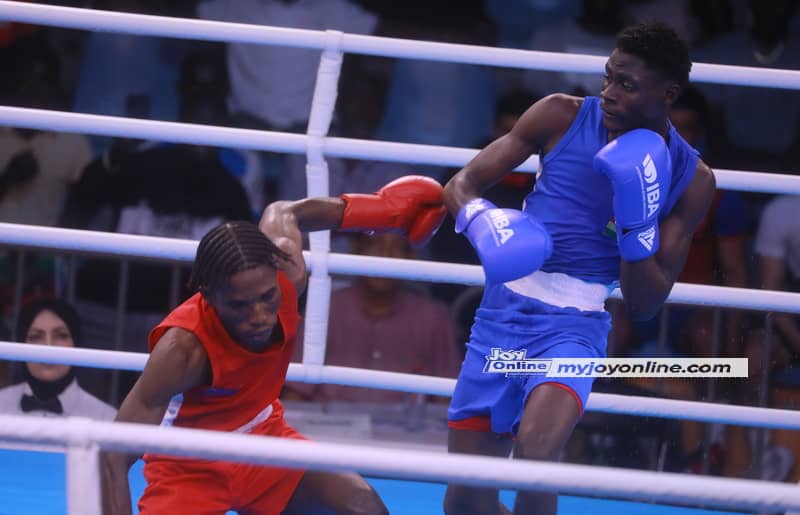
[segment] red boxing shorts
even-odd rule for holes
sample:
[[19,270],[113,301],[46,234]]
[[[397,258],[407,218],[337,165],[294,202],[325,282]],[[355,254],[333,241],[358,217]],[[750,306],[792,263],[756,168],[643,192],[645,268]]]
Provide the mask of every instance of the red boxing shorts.
[[[304,474],[303,470],[257,466],[244,463],[222,462],[171,457],[159,455],[146,455],[145,459],[144,476],[148,484],[138,504],[141,515],[159,515],[167,513],[190,513],[194,515],[220,515],[232,510],[244,515],[279,515],[289,502]],[[256,430],[257,434],[298,439],[306,439],[284,421],[282,409],[276,409],[272,416]]]

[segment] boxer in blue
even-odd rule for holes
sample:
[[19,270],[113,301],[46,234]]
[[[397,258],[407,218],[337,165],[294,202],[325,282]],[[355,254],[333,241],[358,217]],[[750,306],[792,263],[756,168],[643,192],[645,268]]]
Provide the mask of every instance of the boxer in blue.
[[[593,378],[546,378],[540,375],[510,375],[483,372],[493,348],[524,353],[526,358],[578,357],[603,359],[611,320],[603,305],[610,292],[619,285],[633,318],[652,318],[668,295],[684,263],[694,231],[710,204],[715,188],[714,174],[670,124],[667,112],[688,80],[691,63],[686,45],[669,27],[654,23],[625,28],[608,60],[600,98],[551,95],[532,105],[509,134],[491,143],[445,185],[446,207],[456,219],[456,231],[465,234],[478,253],[486,275],[486,289],[473,325],[466,354],[449,411],[449,452],[502,456],[536,460],[557,460],[582,412],[592,387]],[[535,152],[541,157],[541,169],[534,191],[527,196],[521,211],[497,208],[479,196]],[[444,503],[447,515],[508,513],[494,489],[449,485]],[[556,514],[557,500],[555,493],[519,492],[514,509],[515,514]]]

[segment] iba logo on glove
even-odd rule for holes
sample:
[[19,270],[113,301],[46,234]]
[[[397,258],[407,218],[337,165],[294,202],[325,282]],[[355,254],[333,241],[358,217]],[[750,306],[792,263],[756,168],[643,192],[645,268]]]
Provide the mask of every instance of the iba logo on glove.
[[514,234],[514,230],[509,228],[510,221],[507,215],[500,210],[491,210],[487,212],[488,216],[487,222],[490,223],[494,230],[496,246],[504,245]]
[[645,191],[647,211],[646,217],[649,217],[658,211],[659,207],[660,193],[660,189],[659,185],[656,181],[658,177],[657,169],[649,152],[645,157],[642,163],[644,170],[644,179],[646,184]]

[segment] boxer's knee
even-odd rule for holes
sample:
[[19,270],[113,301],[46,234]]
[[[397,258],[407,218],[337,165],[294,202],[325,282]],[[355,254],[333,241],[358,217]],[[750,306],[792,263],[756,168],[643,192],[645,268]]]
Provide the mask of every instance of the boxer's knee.
[[550,431],[531,431],[518,434],[514,450],[514,457],[520,459],[532,460],[557,461],[563,446],[564,436],[559,434],[555,434]]
[[484,515],[497,514],[501,513],[498,492],[492,489],[472,487],[461,485],[449,485],[444,500],[444,511],[445,515]]
[[388,510],[376,491],[370,485],[367,485],[352,492],[345,501],[342,506],[338,507],[336,513],[342,515],[389,515]]

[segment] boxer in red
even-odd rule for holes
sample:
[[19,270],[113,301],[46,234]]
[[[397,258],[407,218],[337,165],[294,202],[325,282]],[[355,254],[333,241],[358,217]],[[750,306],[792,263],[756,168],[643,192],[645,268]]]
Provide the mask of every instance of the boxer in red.
[[[302,232],[325,230],[400,232],[415,246],[423,245],[431,238],[445,217],[440,184],[426,177],[407,176],[388,184],[374,195],[357,194],[274,203],[266,208],[258,226],[247,222],[229,222],[212,229],[199,243],[190,282],[195,294],[168,315],[149,335],[150,357],[141,376],[121,406],[116,421],[195,428],[300,439],[304,437],[285,422],[279,396],[294,347],[298,320],[297,297],[305,288],[307,274],[302,253]],[[263,515],[325,513],[375,515],[389,513],[374,489],[358,474],[294,470],[148,454],[144,456],[147,486],[138,504],[141,514],[188,513],[195,515],[218,515],[232,509],[243,515]],[[131,514],[128,470],[139,456],[107,453],[103,455],[104,514]]]

